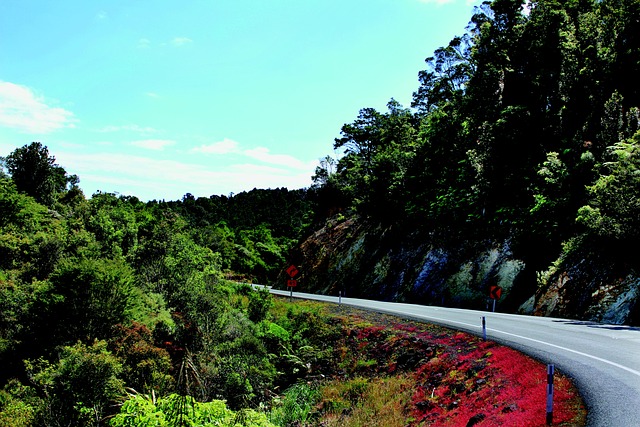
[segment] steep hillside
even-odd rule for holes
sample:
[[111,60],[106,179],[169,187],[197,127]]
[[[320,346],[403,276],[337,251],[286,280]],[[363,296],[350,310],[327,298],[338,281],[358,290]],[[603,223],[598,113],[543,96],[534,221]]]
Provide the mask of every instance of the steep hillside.
[[640,246],[640,88],[629,76],[640,74],[640,3],[636,0],[603,1],[493,0],[476,7],[465,32],[428,56],[409,109],[390,99],[385,112],[363,107],[354,121],[344,125],[334,143],[337,159],[326,157],[314,175],[320,207],[326,213],[339,213],[346,221],[317,222],[316,233],[300,245],[299,255],[307,271],[303,282],[311,289],[335,293],[343,289],[347,295],[485,309],[490,288],[497,285],[504,291],[498,303],[498,310],[622,323],[639,322],[638,285],[640,262],[631,249]]

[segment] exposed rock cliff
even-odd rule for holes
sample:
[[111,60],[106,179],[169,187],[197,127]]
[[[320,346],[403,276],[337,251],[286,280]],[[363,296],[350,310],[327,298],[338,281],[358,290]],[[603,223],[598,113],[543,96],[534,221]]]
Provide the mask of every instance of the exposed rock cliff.
[[[302,272],[299,290],[334,295],[340,292],[347,296],[393,301],[478,309],[490,308],[489,288],[497,285],[503,290],[496,306],[498,311],[573,318],[619,324],[638,323],[640,278],[629,271],[617,276],[600,264],[585,260],[576,263],[564,262],[559,270],[552,269],[545,275],[528,270],[525,262],[514,257],[509,241],[465,242],[456,247],[444,247],[433,244],[423,234],[398,231],[392,227],[386,228],[353,219],[332,220],[302,243],[294,257]],[[539,286],[536,276],[545,284]]]
[[560,261],[557,266],[552,267],[546,277],[541,278],[542,285],[535,296],[535,304],[529,312],[537,315],[563,317],[614,324],[640,324],[640,277],[629,264],[609,255],[604,247],[602,252],[585,256],[574,256]]

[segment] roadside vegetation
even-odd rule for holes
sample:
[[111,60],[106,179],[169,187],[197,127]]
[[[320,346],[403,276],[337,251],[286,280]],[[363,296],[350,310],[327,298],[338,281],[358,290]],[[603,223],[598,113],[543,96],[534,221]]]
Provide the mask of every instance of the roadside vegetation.
[[[43,146],[34,144],[23,148],[36,151],[60,182],[42,202],[19,188],[11,178],[0,177],[0,367],[0,426],[215,426],[368,425],[375,420],[401,420],[418,425],[432,419],[460,419],[470,416],[519,416],[530,408],[514,396],[508,405],[492,408],[469,406],[467,396],[482,396],[484,385],[471,379],[476,375],[498,389],[527,390],[528,385],[515,386],[492,371],[494,357],[503,351],[469,337],[439,331],[424,335],[430,327],[401,326],[390,321],[341,312],[333,313],[319,304],[274,300],[267,291],[228,279],[269,277],[264,257],[282,257],[267,225],[258,226],[255,233],[228,230],[226,238],[207,236],[219,226],[193,226],[185,203],[142,202],[130,197],[99,193],[87,200]],[[233,261],[245,267],[232,270],[216,249],[227,247]],[[22,166],[30,169],[33,156],[24,156]],[[306,212],[296,219],[302,224]]]

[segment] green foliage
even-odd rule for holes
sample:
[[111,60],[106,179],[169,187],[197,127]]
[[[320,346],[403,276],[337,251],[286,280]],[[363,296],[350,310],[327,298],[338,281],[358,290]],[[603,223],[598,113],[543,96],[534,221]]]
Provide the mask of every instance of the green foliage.
[[88,209],[84,212],[87,230],[92,232],[101,245],[103,254],[108,257],[127,256],[136,249],[139,225],[136,217],[135,206],[122,198],[118,198],[114,195],[109,193],[97,193],[89,200]]
[[[345,124],[341,130],[342,137],[335,140],[334,149],[342,149],[345,155],[338,162],[336,176],[326,180],[327,184],[335,185],[350,197],[359,213],[385,220],[388,215],[395,217],[398,209],[402,209],[402,201],[405,196],[408,169],[415,156],[418,119],[410,110],[404,108],[396,101],[392,99],[387,105],[389,113],[383,114],[371,108],[362,109],[357,119],[351,124]],[[386,204],[385,209],[378,209],[382,203]]]
[[254,323],[258,323],[266,318],[267,314],[273,303],[273,300],[267,288],[262,288],[249,293],[248,315],[249,319]]
[[23,427],[28,427],[34,425],[37,417],[38,411],[42,403],[40,398],[36,394],[34,389],[24,385],[15,380],[10,380],[0,392],[0,426]]
[[195,401],[193,398],[172,394],[164,398],[160,398],[156,401],[144,395],[136,395],[129,398],[122,406],[119,413],[108,423],[112,427],[167,427],[172,426],[231,427],[276,427],[267,418],[265,414],[252,410],[243,410],[235,412],[227,408],[224,402],[219,399],[204,403]]
[[[640,97],[637,85],[630,84],[629,71],[639,69],[640,38],[631,29],[640,15],[637,1],[604,2],[539,0],[529,7],[519,0],[494,0],[476,8],[464,35],[455,37],[426,60],[427,69],[419,73],[419,88],[414,94],[415,114],[391,101],[388,114],[364,107],[353,123],[345,124],[333,147],[342,151],[336,165],[327,159],[316,172],[316,190],[319,197],[329,195],[340,203],[323,202],[328,214],[353,210],[363,218],[406,229],[417,230],[444,245],[460,240],[511,239],[518,256],[540,269],[553,260],[554,250],[540,254],[540,246],[556,248],[580,232],[574,220],[581,206],[580,223],[609,234],[636,240],[632,224],[623,225],[612,212],[603,212],[605,190],[619,186],[599,178],[598,169],[608,161],[608,146],[632,136],[638,130]],[[619,200],[635,200],[630,184],[616,191],[609,201],[615,210],[633,209]]]
[[269,415],[269,420],[279,426],[286,426],[298,424],[304,425],[313,420],[316,404],[319,398],[319,393],[317,388],[305,383],[299,383],[294,385],[285,391],[283,397],[279,398],[273,403],[273,407]]
[[0,360],[7,363],[7,358],[11,358],[21,345],[23,340],[32,332],[32,328],[41,326],[37,320],[39,311],[48,309],[60,299],[51,295],[51,285],[47,282],[34,281],[26,284],[5,277],[0,279]]
[[33,142],[15,150],[4,159],[5,165],[18,190],[33,197],[39,202],[47,206],[53,206],[57,195],[65,190],[68,185],[76,186],[79,181],[77,176],[68,176],[63,168],[55,164],[55,157],[49,155],[48,149],[39,142]]
[[110,340],[109,347],[114,355],[120,360],[123,366],[121,377],[127,386],[143,393],[156,393],[160,395],[165,394],[172,389],[175,381],[170,373],[172,366],[170,355],[166,349],[158,347],[154,344],[152,331],[143,325],[133,323],[129,328],[119,324]]
[[43,424],[55,426],[72,425],[99,426],[107,415],[113,402],[124,395],[123,381],[118,378],[122,370],[122,366],[115,356],[109,352],[105,341],[96,341],[89,345],[80,343],[62,348],[57,362],[51,362],[41,359],[25,362],[30,379],[38,391],[44,396],[43,409],[39,415]]
[[636,241],[640,236],[640,131],[634,137],[623,142],[619,142],[610,147],[608,151],[612,161],[605,163],[606,175],[601,175],[593,186],[588,187],[591,203],[580,208],[578,212],[577,222],[585,225],[594,235],[620,240],[629,240]]
[[98,259],[75,259],[71,258],[63,261],[50,278],[53,287],[52,291],[61,297],[61,301],[52,308],[51,317],[51,325],[61,343],[67,343],[76,339],[89,340],[96,339],[105,339],[111,335],[113,326],[127,321],[130,317],[130,312],[136,302],[133,284],[133,273],[129,266],[120,260]]

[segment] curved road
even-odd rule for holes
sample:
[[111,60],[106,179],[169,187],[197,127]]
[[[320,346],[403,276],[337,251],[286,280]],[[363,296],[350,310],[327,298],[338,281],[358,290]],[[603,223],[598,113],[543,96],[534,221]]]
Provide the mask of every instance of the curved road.
[[[482,336],[482,317],[485,316],[487,338],[519,350],[545,363],[553,363],[558,371],[572,378],[582,394],[588,409],[587,427],[627,427],[640,426],[640,328],[554,318],[548,318],[426,306],[348,298],[340,298],[342,304],[393,314],[402,317],[434,323]],[[338,297],[293,292],[293,297],[339,303]],[[289,296],[291,292],[271,290],[275,295]]]

